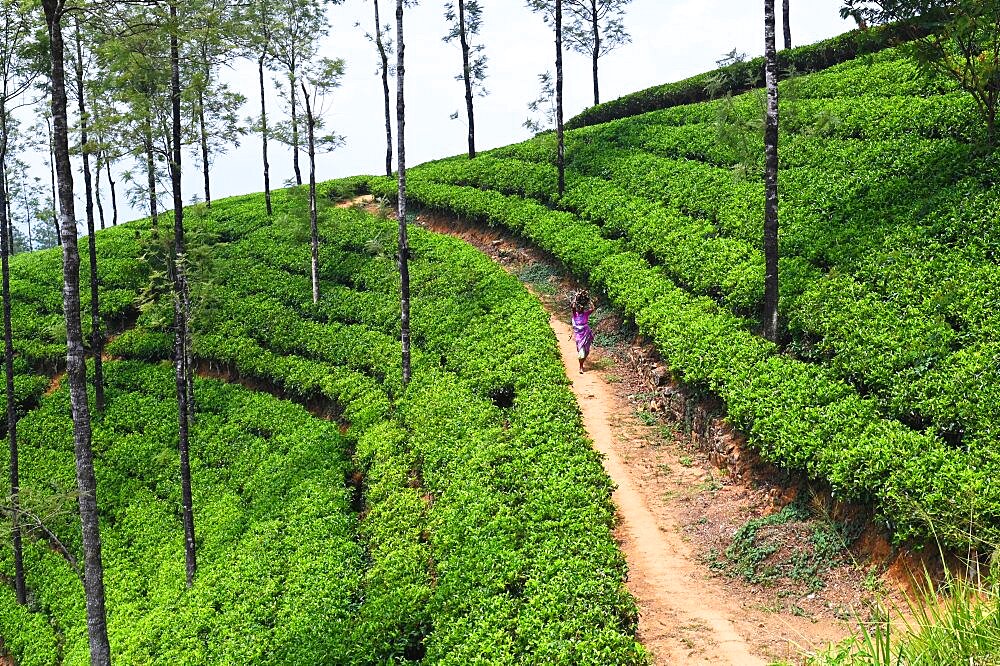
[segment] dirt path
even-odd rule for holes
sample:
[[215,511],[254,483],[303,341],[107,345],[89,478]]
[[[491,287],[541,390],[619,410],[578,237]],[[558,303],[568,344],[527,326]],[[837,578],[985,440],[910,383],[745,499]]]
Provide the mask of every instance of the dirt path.
[[[424,212],[419,214],[416,223],[432,231],[452,235],[474,245],[527,284],[547,310],[588,433],[603,458],[606,471],[618,487],[613,497],[620,512],[616,536],[629,566],[628,586],[641,610],[637,638],[649,649],[657,666],[758,665],[776,662],[801,663],[803,654],[838,641],[850,633],[849,622],[864,616],[870,595],[868,572],[853,562],[849,551],[828,562],[808,581],[763,575],[752,579],[732,574],[725,552],[746,522],[770,515],[787,503],[788,489],[778,480],[746,478],[721,469],[667,418],[650,406],[648,387],[628,360],[630,334],[627,323],[613,315],[597,323],[598,338],[584,374],[580,375],[566,309],[569,294],[578,287],[547,255],[501,230]],[[809,523],[772,528],[764,537],[783,545],[760,568],[785,563],[797,548],[809,542],[816,525]],[[377,204],[365,197],[348,203],[377,212]]]
[[630,574],[629,587],[638,600],[640,611],[639,640],[655,654],[657,664],[731,664],[735,666],[750,666],[767,663],[753,654],[749,645],[741,636],[721,600],[704,580],[703,568],[691,561],[689,546],[681,539],[676,525],[663,525],[649,508],[644,494],[635,482],[616,445],[616,428],[609,415],[631,412],[631,406],[622,404],[595,370],[579,375],[575,344],[570,326],[553,315],[550,324],[557,336],[562,357],[583,415],[584,425],[597,450],[604,455],[604,467],[617,486],[614,500],[620,511],[619,535],[628,562]]

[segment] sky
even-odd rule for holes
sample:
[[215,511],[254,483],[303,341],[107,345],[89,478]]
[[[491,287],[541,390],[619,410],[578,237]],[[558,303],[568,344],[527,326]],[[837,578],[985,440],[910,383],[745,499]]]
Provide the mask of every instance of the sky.
[[[600,60],[601,99],[605,101],[655,85],[675,81],[715,68],[715,61],[734,48],[753,57],[763,53],[763,2],[750,0],[633,0],[626,10],[625,25],[633,40]],[[364,33],[374,31],[372,0],[348,0],[329,9],[331,28],[320,55],[345,59],[346,70],[341,87],[328,99],[327,128],[345,137],[345,146],[317,158],[317,180],[384,172],[385,147],[384,110],[377,52]],[[487,96],[475,98],[477,148],[483,150],[522,141],[531,135],[521,124],[528,116],[527,103],[539,95],[538,73],[554,70],[554,33],[519,0],[483,0],[483,26],[479,39],[488,58]],[[463,83],[454,78],[461,70],[461,52],[457,42],[445,44],[444,0],[422,0],[405,15],[406,69],[406,149],[408,166],[466,151],[467,146]],[[263,190],[259,135],[246,135],[239,146],[216,158],[211,171],[213,198]],[[807,44],[845,32],[855,26],[839,17],[840,0],[791,0],[792,44]],[[566,120],[577,114],[593,102],[590,59],[571,51],[564,58]],[[241,116],[259,113],[257,63],[235,60],[221,72],[230,85],[248,98]],[[271,183],[276,188],[293,177],[290,150],[270,145]],[[185,152],[184,200],[189,202],[201,195],[200,166]],[[381,0],[382,19],[394,22],[394,0]],[[269,91],[269,114],[274,118],[283,113],[273,89]],[[123,219],[142,217],[145,210],[125,211]],[[306,156],[302,154],[303,177],[307,177]],[[458,121],[449,118],[454,111],[461,111]],[[39,161],[39,175],[48,175]],[[395,101],[395,81],[390,83]]]

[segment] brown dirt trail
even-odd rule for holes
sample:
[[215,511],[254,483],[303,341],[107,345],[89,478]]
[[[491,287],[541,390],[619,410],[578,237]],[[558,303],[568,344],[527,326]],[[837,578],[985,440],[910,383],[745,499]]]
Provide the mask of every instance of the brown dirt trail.
[[[650,652],[656,666],[761,665],[783,660],[801,664],[803,654],[844,638],[850,631],[849,620],[868,594],[861,588],[865,573],[855,565],[838,566],[826,574],[825,587],[815,595],[798,584],[780,580],[760,585],[722,574],[709,565],[747,520],[776,511],[771,485],[735,476],[711,463],[709,457],[672,430],[670,420],[651,412],[646,385],[619,346],[596,344],[581,376],[566,309],[567,297],[582,285],[566,277],[550,257],[503,231],[424,211],[417,216],[417,224],[435,232],[452,235],[480,249],[508,271],[517,274],[530,266],[547,267],[552,277],[540,284],[522,278],[548,311],[567,374],[581,410],[585,428],[617,488],[613,497],[619,512],[615,536],[628,563],[628,586],[640,610],[637,638]],[[597,332],[614,333],[623,325],[613,317],[595,326]],[[380,212],[372,197],[362,197],[341,205],[356,205]]]
[[[621,516],[619,534],[630,570],[629,588],[638,601],[640,609],[639,639],[654,653],[657,664],[731,664],[735,666],[764,665],[765,661],[753,654],[749,645],[740,635],[727,609],[711,587],[703,582],[703,569],[690,560],[690,548],[674,529],[664,529],[648,506],[645,495],[635,484],[628,466],[623,461],[616,444],[616,430],[608,415],[631,411],[630,406],[622,404],[596,371],[579,374],[576,350],[570,326],[553,315],[550,324],[557,336],[563,361],[582,412],[585,427],[597,450],[603,454],[605,470],[618,487],[613,496]],[[694,644],[703,642],[708,637],[711,644],[694,650]]]

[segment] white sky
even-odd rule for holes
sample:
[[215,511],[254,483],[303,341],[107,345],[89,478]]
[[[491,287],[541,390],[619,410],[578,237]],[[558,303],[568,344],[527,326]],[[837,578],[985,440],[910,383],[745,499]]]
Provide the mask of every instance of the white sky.
[[[675,81],[714,68],[717,58],[735,48],[754,57],[763,52],[763,1],[744,0],[634,0],[627,10],[626,25],[634,40],[601,60],[601,97],[604,101],[657,84]],[[444,0],[421,0],[420,6],[406,10],[406,44],[407,165],[465,152],[467,146],[463,84],[453,78],[460,71],[461,55],[458,44],[441,42],[447,28],[443,15]],[[539,16],[527,10],[521,0],[484,0],[483,30],[480,38],[489,59],[487,85],[490,95],[476,99],[477,148],[486,149],[521,141],[530,135],[521,125],[528,115],[526,104],[538,94],[537,74],[554,68],[554,37]],[[343,5],[330,8],[331,30],[322,55],[346,59],[346,74],[341,88],[334,93],[327,118],[328,128],[346,137],[346,145],[334,153],[318,156],[317,179],[384,172],[384,115],[380,77],[376,76],[377,52],[363,34],[374,27],[371,0],[346,0]],[[213,198],[263,190],[259,136],[247,135],[240,146],[217,158],[212,170]],[[812,43],[854,28],[839,17],[840,0],[792,0],[792,35],[794,45]],[[568,119],[592,103],[590,59],[570,51],[565,57],[565,114]],[[259,105],[256,63],[238,62],[223,74],[248,100],[242,115],[258,114]],[[278,187],[293,175],[290,152],[271,143],[271,186]],[[184,198],[187,202],[201,195],[200,168],[186,152]],[[380,0],[383,22],[394,21],[395,0]],[[272,119],[283,113],[273,96],[268,105]],[[123,220],[147,214],[142,210],[123,213]],[[448,118],[456,109],[461,111],[459,121]],[[303,152],[303,178],[308,176]]]

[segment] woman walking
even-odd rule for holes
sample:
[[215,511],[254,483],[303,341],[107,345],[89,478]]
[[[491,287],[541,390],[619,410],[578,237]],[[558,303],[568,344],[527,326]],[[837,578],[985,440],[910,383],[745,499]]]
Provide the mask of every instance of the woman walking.
[[589,318],[595,309],[589,294],[585,289],[575,295],[572,302],[572,326],[577,348],[579,364],[579,373],[584,374],[584,363],[589,354],[594,337],[594,333],[589,325]]

